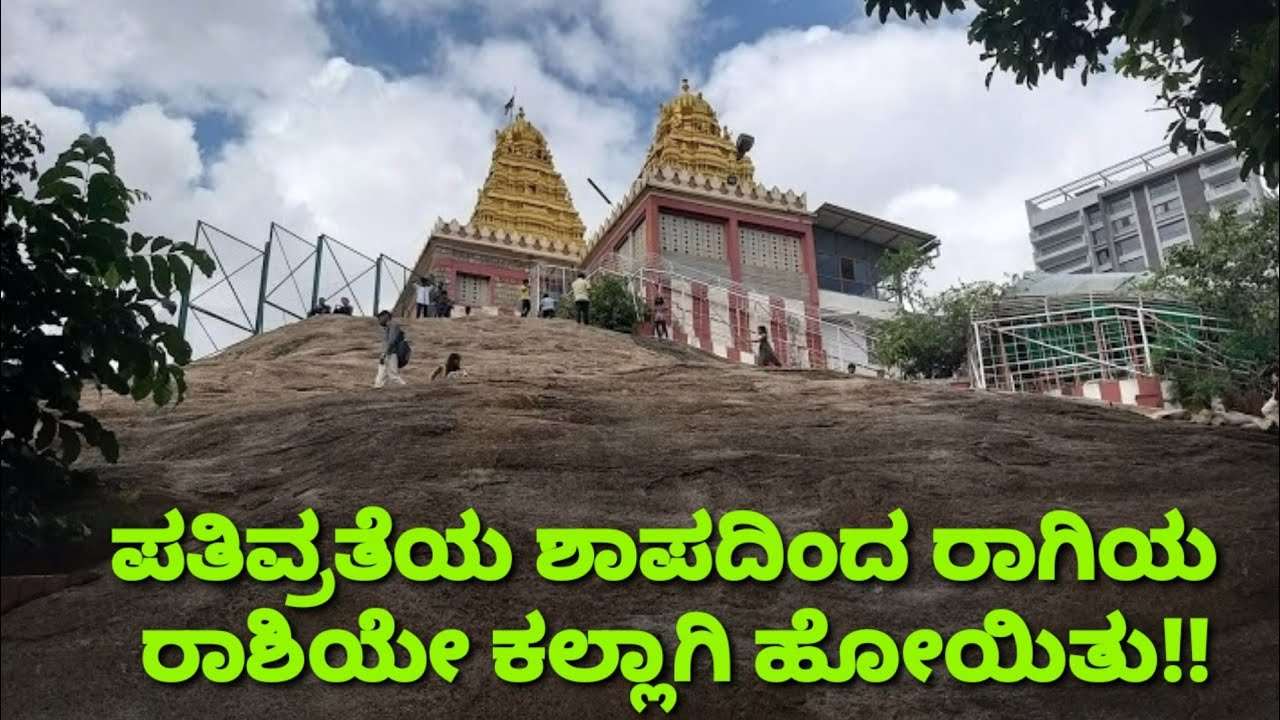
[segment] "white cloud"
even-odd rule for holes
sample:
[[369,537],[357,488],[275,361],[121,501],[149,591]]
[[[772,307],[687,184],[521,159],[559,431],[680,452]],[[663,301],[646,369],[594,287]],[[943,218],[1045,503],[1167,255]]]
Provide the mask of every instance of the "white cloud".
[[378,0],[377,9],[400,21],[416,21],[441,24],[461,9],[479,10],[480,16],[500,35],[531,43],[554,71],[581,87],[635,90],[669,89],[680,74],[689,72],[694,41],[702,24],[703,0],[481,0],[472,3],[459,0]]
[[89,130],[88,122],[83,113],[75,109],[56,105],[42,92],[23,88],[5,87],[0,89],[0,107],[4,113],[20,121],[29,120],[38,126],[42,132],[46,152],[36,161],[41,171],[47,168],[60,151],[66,149],[75,138]]
[[217,2],[174,2],[170,0],[121,0],[114,2],[83,2],[79,0],[5,0],[3,25],[0,31],[0,76],[6,85],[25,84],[55,93],[100,99],[141,98],[165,100],[187,110],[229,105],[235,109],[288,87],[322,63],[329,42],[316,16],[316,0],[221,0]]
[[1168,117],[1146,112],[1155,93],[1146,85],[1113,76],[1093,78],[1088,86],[1049,81],[1030,92],[998,73],[989,92],[982,85],[987,66],[976,58],[979,50],[966,44],[964,28],[921,28],[892,24],[866,31],[837,31],[822,27],[777,32],[722,53],[714,62],[705,91],[732,129],[754,134],[757,180],[808,192],[812,206],[827,200],[935,233],[942,239],[941,259],[930,283],[939,288],[960,279],[992,279],[1031,268],[1024,199],[1161,143]]

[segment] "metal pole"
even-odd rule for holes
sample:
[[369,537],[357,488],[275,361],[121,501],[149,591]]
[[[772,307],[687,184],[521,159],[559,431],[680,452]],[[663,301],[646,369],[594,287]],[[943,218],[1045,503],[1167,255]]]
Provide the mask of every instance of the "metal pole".
[[1140,333],[1142,341],[1147,372],[1148,375],[1154,375],[1154,369],[1148,337],[1145,325],[1143,303],[1141,294],[1138,298],[1138,320]]
[[379,313],[380,307],[380,297],[382,274],[382,262],[384,255],[380,253],[375,260],[375,272],[374,295],[372,309],[375,316]]
[[316,240],[313,282],[310,309],[314,308],[318,305],[324,242],[325,235],[319,235]]
[[[194,260],[188,270],[188,280],[186,288],[182,290],[180,304],[178,319],[178,327],[180,335],[185,339],[185,333],[190,302],[191,289],[194,282],[194,275],[196,271]],[[202,221],[198,221],[196,225],[192,244],[194,248],[198,248],[198,244]]]
[[264,309],[269,278],[269,264],[272,246],[272,241],[269,237],[264,246],[263,253],[260,284],[257,302],[255,322],[254,325],[254,334],[259,334],[263,332],[264,316]]

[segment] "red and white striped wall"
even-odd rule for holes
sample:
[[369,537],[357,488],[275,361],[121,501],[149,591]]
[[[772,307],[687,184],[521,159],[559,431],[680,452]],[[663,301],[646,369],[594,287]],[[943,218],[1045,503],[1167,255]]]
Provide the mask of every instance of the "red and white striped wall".
[[1173,405],[1170,382],[1153,376],[1138,376],[1120,380],[1091,380],[1079,383],[1064,383],[1061,387],[1049,390],[1046,394],[1053,396],[1080,397],[1111,403],[1153,408],[1164,408]]

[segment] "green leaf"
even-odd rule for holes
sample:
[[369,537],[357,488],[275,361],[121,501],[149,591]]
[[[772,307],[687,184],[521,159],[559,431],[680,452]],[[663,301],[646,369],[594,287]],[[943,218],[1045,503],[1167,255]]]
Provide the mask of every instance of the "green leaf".
[[173,396],[173,390],[169,382],[167,367],[159,373],[156,381],[153,387],[153,398],[157,406],[164,406],[169,404]]
[[181,257],[172,257],[170,268],[173,284],[179,293],[185,294],[190,290],[191,276],[190,269],[182,259]]
[[131,266],[133,273],[135,286],[141,291],[149,292],[152,290],[151,271],[150,264],[145,256],[135,256],[131,258]]
[[119,458],[119,446],[118,439],[114,432],[104,429],[100,434],[98,446],[100,451],[106,461],[113,464],[117,463]]
[[146,398],[151,392],[153,388],[153,381],[149,373],[145,375],[135,375],[132,382],[130,395],[136,401],[140,401]]
[[59,180],[40,187],[36,195],[36,199],[47,199],[56,200],[68,197],[78,197],[80,193],[80,188],[73,184],[65,181]]
[[35,438],[34,447],[39,450],[42,450],[50,445],[53,441],[58,427],[58,423],[56,418],[52,413],[42,412],[40,415],[40,425]]
[[40,176],[38,183],[38,187],[42,188],[55,182],[72,178],[83,180],[83,175],[75,166],[68,164],[56,164]]
[[62,461],[64,465],[70,465],[79,457],[81,450],[81,444],[79,435],[76,429],[69,424],[61,423],[59,426],[59,435],[62,445]]
[[151,255],[152,276],[157,293],[162,297],[168,297],[172,292],[171,276],[169,258],[162,255]]
[[151,238],[136,232],[132,234],[129,245],[131,252],[138,253],[150,242]]

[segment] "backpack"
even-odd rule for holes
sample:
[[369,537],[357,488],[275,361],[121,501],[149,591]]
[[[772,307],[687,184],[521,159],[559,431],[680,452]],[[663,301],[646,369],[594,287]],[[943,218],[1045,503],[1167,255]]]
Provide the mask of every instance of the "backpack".
[[411,356],[411,347],[407,339],[402,338],[399,343],[396,349],[396,353],[398,366],[402,368],[408,364]]

